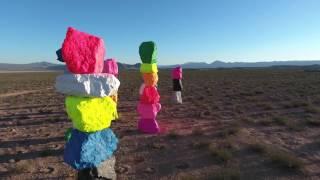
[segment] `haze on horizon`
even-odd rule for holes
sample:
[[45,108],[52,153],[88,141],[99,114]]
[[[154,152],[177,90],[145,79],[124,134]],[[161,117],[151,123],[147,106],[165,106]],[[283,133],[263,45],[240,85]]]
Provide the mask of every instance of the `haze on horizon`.
[[0,4],[0,63],[27,63],[39,61],[46,61],[57,64],[55,52],[61,45],[66,33],[67,27],[71,26],[83,31],[102,37],[105,41],[107,52],[107,57],[113,57],[124,63],[131,64],[139,62],[138,47],[142,41],[151,40],[155,41],[158,47],[159,64],[181,64],[187,62],[211,62],[217,60],[228,62],[246,62],[292,60],[320,60],[320,20],[320,0],[270,0],[266,1],[244,0],[227,0],[223,1],[213,0],[163,0],[159,1],[153,0],[144,0],[134,1],[126,0],[121,2],[114,0],[105,1],[59,0],[54,1],[46,0],[23,1],[13,0],[2,0]]

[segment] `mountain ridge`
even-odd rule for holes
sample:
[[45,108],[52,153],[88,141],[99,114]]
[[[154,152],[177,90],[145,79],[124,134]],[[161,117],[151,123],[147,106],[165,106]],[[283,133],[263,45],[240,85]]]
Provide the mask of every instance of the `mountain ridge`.
[[[181,63],[182,68],[191,69],[196,69],[225,68],[255,68],[263,67],[284,66],[303,66],[320,65],[320,60],[301,61],[297,60],[298,61],[293,60],[287,61],[273,61],[253,62],[225,62],[217,60],[218,61],[214,61],[211,63],[200,62],[198,63],[193,62],[182,64]],[[175,65],[160,66],[160,67],[165,68],[172,68],[176,66],[180,66],[177,64]]]
[[[182,64],[170,65],[159,65],[159,69],[160,68],[164,69],[173,68],[177,66],[181,66],[185,69],[200,69],[223,68],[255,68],[274,67],[297,66],[307,66],[320,65],[320,60],[305,61],[301,61],[297,60],[297,61],[292,60],[288,61],[276,61],[254,62],[225,62],[218,60],[211,63],[201,62],[190,62]],[[0,71],[65,71],[67,67],[63,64],[57,64],[44,61],[36,62],[25,64],[0,63]],[[118,65],[119,69],[139,69],[141,63],[132,64],[128,64],[119,62]]]

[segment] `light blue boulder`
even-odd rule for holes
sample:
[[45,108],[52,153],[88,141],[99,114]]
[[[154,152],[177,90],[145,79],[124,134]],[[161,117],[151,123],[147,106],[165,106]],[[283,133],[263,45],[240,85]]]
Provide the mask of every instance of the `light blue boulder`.
[[112,156],[117,147],[118,140],[112,130],[108,128],[92,133],[86,133],[73,129],[71,133],[71,138],[66,144],[64,155],[64,161],[75,169],[79,170],[87,168],[91,168],[99,166],[102,162]]

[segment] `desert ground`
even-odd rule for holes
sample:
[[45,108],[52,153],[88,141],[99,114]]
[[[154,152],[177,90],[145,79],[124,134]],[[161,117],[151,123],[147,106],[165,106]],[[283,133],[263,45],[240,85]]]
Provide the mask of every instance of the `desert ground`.
[[[141,133],[137,131],[138,116],[136,112],[136,107],[139,98],[138,90],[142,80],[138,71],[122,71],[119,76],[121,82],[118,108],[120,119],[113,122],[112,127],[120,142],[116,154],[117,163],[116,168],[118,179],[122,180],[129,179],[145,180],[162,179],[179,179],[183,180],[210,179],[320,179],[320,72],[305,72],[301,70],[253,69],[238,69],[218,70],[185,70],[183,76],[184,90],[182,94],[184,102],[182,105],[171,104],[172,86],[169,70],[160,70],[158,87],[161,97],[162,109],[159,114],[158,121],[162,129],[162,133],[158,135],[150,135]],[[64,110],[64,95],[56,93],[53,86],[55,78],[58,72],[31,72],[27,73],[0,73],[0,179],[75,179],[77,175],[76,171],[63,163],[64,133],[72,125]]]

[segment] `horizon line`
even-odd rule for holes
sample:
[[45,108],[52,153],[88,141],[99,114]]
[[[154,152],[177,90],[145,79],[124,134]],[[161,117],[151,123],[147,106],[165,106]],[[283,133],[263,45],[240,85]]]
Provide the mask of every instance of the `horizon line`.
[[[163,66],[180,65],[192,63],[200,63],[211,64],[215,62],[230,63],[259,63],[276,62],[295,62],[293,61],[299,62],[303,61],[308,62],[316,61],[320,61],[320,59],[312,59],[308,60],[272,60],[254,61],[231,61],[215,60],[210,62],[202,61],[191,61],[182,63],[170,64],[158,64],[158,66]],[[4,62],[0,62],[0,64],[6,64],[19,65],[23,65],[35,63],[48,63],[52,64],[61,65],[66,64],[61,62],[39,61],[32,61],[34,62],[22,63],[16,63]],[[119,63],[124,64],[133,65],[137,64],[141,64],[141,62],[133,63],[132,64],[126,63],[119,61],[118,61]]]

